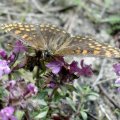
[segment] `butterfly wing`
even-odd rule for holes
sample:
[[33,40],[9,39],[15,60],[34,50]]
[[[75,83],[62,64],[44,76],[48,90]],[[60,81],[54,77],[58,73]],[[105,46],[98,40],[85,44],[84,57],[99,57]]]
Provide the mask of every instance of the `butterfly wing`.
[[93,37],[89,36],[74,36],[76,37],[71,37],[71,38],[67,40],[64,46],[61,46],[62,49],[58,49],[55,54],[64,55],[76,55],[91,56],[99,56],[104,57],[119,58],[120,56],[120,50],[117,48],[112,47],[112,46],[101,43],[96,41]]
[[3,24],[1,28],[7,32],[12,34],[18,38],[24,43],[36,49],[37,50],[50,50],[54,51],[54,54],[63,55],[79,55],[96,56],[111,57],[116,58],[120,57],[120,50],[111,46],[104,44],[102,44],[96,41],[90,36],[80,36],[70,37],[70,34],[64,31],[64,30],[52,25],[47,24],[43,24],[39,25],[30,24],[12,23],[14,24]]
[[27,44],[27,45],[32,47],[38,50],[41,49],[39,50],[45,49],[46,45],[45,47],[46,44],[45,41],[42,36],[39,30],[38,31],[38,26],[33,24],[25,24],[17,23],[13,23],[11,24],[2,24],[1,27],[6,32],[11,34],[20,40],[24,43]]
[[56,27],[55,25],[45,24],[40,24],[40,32],[42,33],[43,37],[45,40],[48,46],[48,48],[47,49],[52,51],[53,52],[58,49],[60,48],[60,46],[64,44],[68,37],[69,39],[70,35],[70,34],[66,32],[66,31],[61,28]]

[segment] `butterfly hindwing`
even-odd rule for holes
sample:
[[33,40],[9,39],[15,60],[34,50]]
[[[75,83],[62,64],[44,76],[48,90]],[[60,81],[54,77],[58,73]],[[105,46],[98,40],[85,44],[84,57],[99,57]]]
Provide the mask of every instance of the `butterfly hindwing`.
[[116,58],[120,57],[120,50],[117,48],[115,48],[109,45],[104,44],[96,41],[93,37],[89,36],[74,36],[76,37],[71,37],[71,40],[70,38],[68,42],[70,43],[65,47],[66,48],[60,50],[59,52],[58,50],[58,54],[65,55],[77,55],[90,56],[94,56],[109,57]]

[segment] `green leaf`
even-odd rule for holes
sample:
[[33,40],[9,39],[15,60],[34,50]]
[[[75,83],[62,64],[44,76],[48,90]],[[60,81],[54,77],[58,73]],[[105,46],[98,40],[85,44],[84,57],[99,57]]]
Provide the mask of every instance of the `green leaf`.
[[88,96],[88,100],[94,101],[98,99],[99,95],[97,93],[93,92],[91,92]]
[[78,91],[78,92],[82,93],[80,92],[83,91],[81,87],[78,83],[77,80],[75,83],[74,81],[74,86]]
[[49,109],[47,108],[49,107],[46,107],[43,109],[42,110],[35,118],[35,119],[39,119],[38,120],[42,118],[45,118],[47,114]]
[[67,88],[63,86],[61,86],[61,90],[59,87],[58,92],[61,96],[65,96],[65,95],[67,91]]
[[73,0],[77,5],[81,4],[81,0]]
[[47,104],[44,99],[40,99],[39,101],[40,105],[46,106]]
[[86,112],[82,111],[80,111],[81,117],[84,119],[82,120],[87,120],[88,117]]
[[87,94],[91,92],[91,90],[89,86],[84,86],[83,89],[84,94]]
[[107,8],[111,6],[109,5],[111,5],[113,1],[111,0],[105,0],[105,7]]
[[93,95],[89,95],[88,98],[88,100],[93,101],[94,101],[98,98],[97,97]]
[[39,98],[40,99],[44,99],[48,94],[48,92],[44,90],[41,90],[39,93],[38,99]]
[[111,24],[119,23],[120,21],[120,15],[111,15],[111,16],[100,21],[103,22],[107,22]]
[[120,109],[115,109],[114,112],[116,114],[120,117]]
[[45,112],[42,112],[38,115],[34,118],[36,119],[40,119],[46,117],[47,113],[47,111],[43,111]]
[[19,110],[18,109],[15,113],[15,117],[16,116],[18,120],[21,120],[24,114],[24,112]]
[[68,103],[74,111],[76,111],[75,104],[71,99],[67,97],[66,99]]
[[53,102],[54,101],[55,102],[59,102],[61,98],[63,98],[62,94],[61,96],[60,94],[57,90],[54,94]]
[[75,90],[74,86],[72,85],[74,84],[66,83],[65,86],[67,89],[67,90],[71,91]]

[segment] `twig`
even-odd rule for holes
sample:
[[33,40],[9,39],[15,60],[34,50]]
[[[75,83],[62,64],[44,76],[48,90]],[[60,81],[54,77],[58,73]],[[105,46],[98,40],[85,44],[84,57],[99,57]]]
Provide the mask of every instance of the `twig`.
[[31,1],[37,9],[39,11],[42,13],[45,13],[46,12],[45,9],[44,10],[42,6],[40,6],[40,2],[39,4],[36,0],[31,0]]
[[96,80],[93,84],[92,87],[94,88],[96,85],[100,80],[103,76],[104,68],[105,65],[107,61],[105,58],[102,63],[100,71],[98,76]]
[[87,113],[92,119],[93,120],[99,120],[99,119],[95,117],[95,116],[88,112]]
[[108,120],[112,120],[107,113],[102,105],[100,105],[101,111],[104,113]]
[[116,77],[112,77],[114,78],[110,78],[105,80],[100,81],[95,85],[101,84],[106,82],[111,81],[116,79]]
[[77,5],[68,5],[70,6],[61,7],[57,7],[51,8],[50,7],[48,11],[51,12],[65,12],[69,10],[71,10],[77,7]]
[[120,106],[117,104],[116,103],[113,99],[113,97],[112,99],[109,95],[102,86],[103,85],[98,85],[98,86],[101,91],[106,97],[116,108],[120,109]]
[[[68,32],[71,33],[74,27],[76,22],[75,22],[77,15],[78,14],[73,15],[73,13],[68,17],[72,18],[70,20],[69,18],[65,26],[64,25],[65,30],[66,28]],[[72,17],[70,17],[70,16],[71,16]]]
[[[37,14],[30,13],[26,15],[26,17],[30,17],[33,18],[31,17],[40,18],[44,18],[48,16],[48,13],[47,15],[45,14],[41,14],[35,13]],[[25,13],[23,13],[19,14],[13,11],[11,12],[5,12],[5,11],[2,13],[7,14],[9,13],[9,15],[21,17],[25,15]]]
[[57,85],[53,90],[49,97],[49,101],[51,102],[53,96],[56,91],[57,91],[58,87]]
[[31,120],[30,116],[30,112],[29,114],[28,110],[25,111],[25,116],[26,120]]
[[[75,116],[79,115],[81,113],[79,112],[81,108],[81,102],[82,104],[81,100],[78,105],[77,112],[76,111]],[[91,120],[98,120],[96,117],[91,114],[92,113],[87,112],[88,116],[89,116],[93,119]]]
[[100,18],[101,20],[106,10],[106,7],[104,7],[101,12],[100,14]]
[[36,76],[36,85],[39,89],[40,86],[39,77],[39,75],[40,70],[37,65]]

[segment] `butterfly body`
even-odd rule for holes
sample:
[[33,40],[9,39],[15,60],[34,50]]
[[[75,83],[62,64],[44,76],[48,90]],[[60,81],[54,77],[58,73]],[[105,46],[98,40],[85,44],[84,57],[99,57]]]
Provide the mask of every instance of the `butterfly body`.
[[47,24],[42,24],[38,25],[32,24],[12,23],[13,24],[5,24],[1,25],[1,27],[4,31],[9,33],[21,40],[23,43],[33,48],[37,51],[42,51],[45,56],[47,54],[45,53],[52,55],[63,55],[61,56],[68,55],[72,55],[97,56],[105,57],[118,58],[120,57],[120,50],[109,45],[107,45],[103,43],[98,42],[91,36],[86,36],[80,35],[72,37],[71,36],[71,35],[61,28],[59,28],[53,25]]

